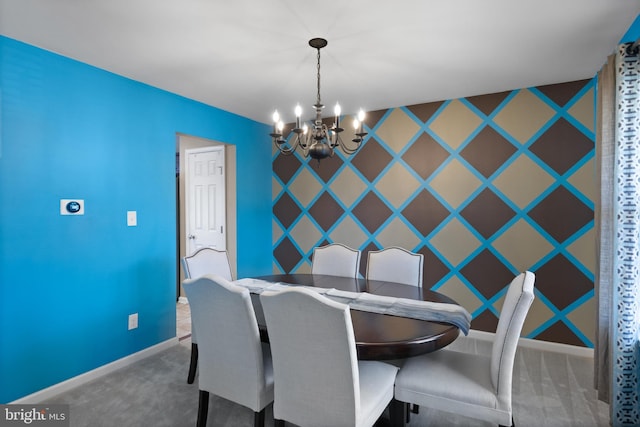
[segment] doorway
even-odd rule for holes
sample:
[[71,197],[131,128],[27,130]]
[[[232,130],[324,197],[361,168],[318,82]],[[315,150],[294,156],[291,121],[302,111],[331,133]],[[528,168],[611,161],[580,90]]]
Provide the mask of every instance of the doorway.
[[188,150],[198,150],[224,147],[224,156],[223,160],[225,172],[224,187],[224,207],[225,227],[223,231],[225,236],[225,245],[231,266],[233,277],[237,279],[237,253],[236,236],[237,232],[236,199],[236,145],[226,144],[221,142],[178,133],[176,144],[177,169],[176,180],[177,221],[176,225],[177,261],[176,295],[179,302],[186,302],[181,285],[184,275],[181,264],[180,259],[191,252],[187,245],[188,237],[186,219],[189,214],[186,204],[186,177],[187,169],[186,162]]

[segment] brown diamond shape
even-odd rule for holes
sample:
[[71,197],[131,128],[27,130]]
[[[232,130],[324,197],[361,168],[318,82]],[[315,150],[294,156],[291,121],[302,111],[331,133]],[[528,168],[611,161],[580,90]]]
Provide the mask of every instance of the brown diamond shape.
[[488,178],[511,157],[516,150],[516,148],[490,126],[485,126],[467,145],[461,152],[461,156],[484,176]]
[[550,194],[537,205],[529,211],[528,215],[558,242],[563,242],[588,223],[593,220],[594,216],[593,210],[587,206],[564,187],[560,186]]
[[515,212],[494,193],[490,189],[485,189],[464,208],[460,213],[463,218],[470,224],[485,238],[489,238],[515,216]]
[[558,321],[534,337],[533,338],[540,340],[572,345],[586,347],[586,344],[566,325],[562,321]]
[[388,110],[386,109],[382,109],[384,110],[379,110],[367,112],[366,113],[364,121],[365,125],[370,129],[373,129],[384,115],[386,114]]
[[367,229],[371,233],[373,233],[388,219],[392,212],[382,200],[377,195],[370,191],[355,207],[352,211],[355,216]]
[[593,282],[588,278],[573,264],[565,257],[559,254],[543,265],[535,272],[536,276],[535,286],[554,306],[561,310],[565,308],[594,288]]
[[427,179],[449,156],[449,152],[442,147],[442,146],[426,132],[421,134],[407,150],[402,157],[404,161],[420,175],[423,179]]
[[289,239],[288,237],[285,237],[275,249],[274,252],[274,256],[276,260],[281,266],[285,273],[290,273],[294,267],[298,264],[302,257],[300,253]]
[[430,120],[433,115],[437,112],[444,102],[441,101],[437,102],[426,103],[413,105],[407,107],[414,115],[424,123]]
[[581,80],[572,82],[548,85],[542,86],[538,86],[537,89],[539,90],[558,105],[562,107],[574,97],[590,80]]
[[326,231],[336,223],[339,218],[343,215],[344,211],[331,195],[327,192],[322,192],[324,193],[320,196],[309,210],[309,213],[318,224]]
[[485,249],[459,271],[485,298],[490,299],[497,293],[506,287],[514,279],[514,274],[494,255],[489,250]]
[[492,94],[475,96],[471,97],[467,97],[466,99],[483,113],[488,116],[502,103],[511,92],[506,92],[494,93]]
[[563,118],[560,118],[543,134],[530,146],[530,151],[532,152],[559,174],[563,174],[580,160],[594,149],[594,142]]
[[490,309],[486,309],[474,318],[471,323],[471,328],[475,330],[483,331],[488,332],[495,332],[497,328],[498,318]]
[[371,138],[363,145],[353,157],[351,161],[352,165],[356,168],[372,183],[380,173],[389,163],[392,159],[392,157],[381,145],[375,138]]
[[299,207],[286,191],[278,200],[273,207],[273,211],[274,215],[280,222],[285,228],[289,228],[291,225],[300,214],[301,210]]
[[282,181],[286,185],[301,166],[301,162],[297,158],[295,155],[287,155],[279,154],[272,163],[273,171]]
[[334,153],[334,156],[318,161],[314,159],[310,159],[308,164],[311,168],[325,183],[328,182],[344,163],[340,156]]
[[405,208],[401,214],[425,237],[431,233],[439,224],[449,216],[450,212],[427,190],[422,190]]
[[442,279],[450,270],[434,253],[425,246],[418,251],[420,253],[424,255],[424,264],[423,287],[425,289],[430,289]]

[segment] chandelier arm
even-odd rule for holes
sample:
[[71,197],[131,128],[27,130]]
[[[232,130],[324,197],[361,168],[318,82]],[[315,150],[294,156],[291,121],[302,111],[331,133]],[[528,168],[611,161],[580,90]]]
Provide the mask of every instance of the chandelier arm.
[[363,138],[359,138],[358,137],[359,141],[355,142],[355,147],[351,147],[346,144],[338,135],[338,142],[340,147],[344,153],[350,155],[355,153],[360,147],[364,139]]

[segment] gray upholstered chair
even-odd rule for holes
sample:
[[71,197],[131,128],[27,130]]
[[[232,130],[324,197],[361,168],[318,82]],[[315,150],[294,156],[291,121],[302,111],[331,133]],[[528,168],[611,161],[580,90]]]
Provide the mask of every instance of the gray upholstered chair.
[[423,282],[423,271],[424,257],[422,254],[414,253],[399,247],[391,247],[376,251],[369,251],[366,270],[366,278],[370,280],[377,280],[394,282],[421,287]]
[[359,250],[355,250],[339,243],[335,243],[324,246],[314,248],[312,264],[312,274],[337,276],[353,278],[357,278],[359,267],[361,254]]
[[197,426],[205,427],[208,413],[209,392],[249,408],[255,412],[255,427],[264,426],[265,407],[273,401],[274,391],[273,372],[269,346],[261,342],[257,321],[248,289],[236,285],[219,276],[206,275],[195,279],[187,279],[182,283],[191,305],[191,312],[199,327],[199,356],[200,360],[199,385],[199,402]]
[[395,390],[396,401],[416,404],[454,413],[505,426],[513,426],[512,401],[512,375],[518,341],[526,316],[534,298],[534,289],[535,275],[530,272],[525,272],[515,277],[509,286],[499,319],[491,356],[465,353],[456,351],[444,350],[408,359],[402,367],[396,379]]
[[[182,264],[185,278],[197,278],[207,274],[212,274],[219,275],[230,281],[233,280],[230,265],[226,251],[222,251],[206,247],[200,249],[193,254],[182,258]],[[190,366],[188,374],[188,383],[192,384],[195,380],[198,358],[198,349],[196,331],[196,323],[191,316],[191,351]]]
[[292,288],[278,292],[265,291],[260,296],[270,340],[273,359],[275,387],[273,411],[276,427],[281,426],[287,421],[301,427],[332,426],[338,427],[359,426],[372,426],[380,416],[393,398],[393,384],[397,371],[397,367],[378,361],[358,361],[355,340],[349,307],[310,290],[301,288]]

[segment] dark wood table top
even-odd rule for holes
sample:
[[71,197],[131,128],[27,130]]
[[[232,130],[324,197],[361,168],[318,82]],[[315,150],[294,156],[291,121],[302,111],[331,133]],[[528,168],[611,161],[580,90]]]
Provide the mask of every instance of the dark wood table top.
[[[458,338],[459,330],[455,325],[360,311],[352,308],[351,315],[359,360],[390,360],[410,357],[431,352],[446,346]],[[455,303],[453,300],[439,293],[393,282],[375,281],[323,275],[300,274],[265,275],[256,278],[272,282],[281,282],[285,284],[330,288],[354,292],[367,292],[373,294],[436,302]],[[261,332],[266,337],[264,317],[260,305],[255,303],[256,313]]]

